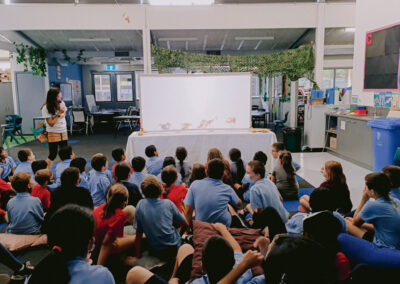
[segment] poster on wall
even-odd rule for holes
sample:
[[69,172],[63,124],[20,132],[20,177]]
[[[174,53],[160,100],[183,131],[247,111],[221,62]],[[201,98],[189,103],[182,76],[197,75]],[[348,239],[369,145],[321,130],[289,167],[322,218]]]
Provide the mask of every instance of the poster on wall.
[[74,80],[68,79],[70,80],[66,81],[72,85],[72,90],[73,104],[76,106],[82,106],[82,98],[81,81],[79,80]]

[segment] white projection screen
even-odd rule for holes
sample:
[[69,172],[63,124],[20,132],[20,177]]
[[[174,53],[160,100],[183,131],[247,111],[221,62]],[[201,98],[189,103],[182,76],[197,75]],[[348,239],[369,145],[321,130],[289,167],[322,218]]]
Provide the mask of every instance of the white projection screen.
[[210,74],[166,74],[140,75],[140,92],[141,126],[144,131],[171,131],[190,130],[213,129],[248,129],[251,125],[251,73],[214,73]]

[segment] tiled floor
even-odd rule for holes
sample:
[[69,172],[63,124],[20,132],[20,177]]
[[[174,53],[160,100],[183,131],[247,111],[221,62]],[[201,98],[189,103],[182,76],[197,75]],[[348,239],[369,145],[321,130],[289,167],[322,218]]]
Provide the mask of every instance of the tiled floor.
[[314,186],[317,187],[322,183],[324,179],[321,172],[321,168],[326,161],[333,160],[337,161],[341,163],[345,174],[347,179],[347,183],[350,189],[351,199],[353,203],[353,209],[356,209],[361,199],[362,193],[364,186],[364,179],[365,175],[372,172],[366,169],[347,161],[325,152],[319,153],[293,153],[293,160],[301,165],[301,169],[297,173],[306,180]]

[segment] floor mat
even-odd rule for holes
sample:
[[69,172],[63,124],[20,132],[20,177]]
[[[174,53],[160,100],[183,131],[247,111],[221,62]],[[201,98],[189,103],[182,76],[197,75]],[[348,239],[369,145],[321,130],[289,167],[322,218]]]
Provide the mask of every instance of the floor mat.
[[12,147],[20,146],[27,143],[31,142],[35,140],[35,137],[32,135],[24,135],[24,137],[26,140],[26,142],[20,137],[15,136],[18,141],[18,143],[17,144],[14,140],[10,141],[7,137],[7,139],[3,145],[6,148],[4,149],[14,148]]

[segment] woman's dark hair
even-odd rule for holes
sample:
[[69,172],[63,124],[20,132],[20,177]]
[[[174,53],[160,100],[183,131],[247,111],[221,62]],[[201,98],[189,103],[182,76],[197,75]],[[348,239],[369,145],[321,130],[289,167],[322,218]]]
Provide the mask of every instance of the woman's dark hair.
[[76,187],[80,176],[80,171],[78,168],[74,167],[69,167],[62,172],[61,177],[61,187],[65,189],[72,189]]
[[293,166],[291,153],[288,151],[283,151],[279,152],[279,158],[282,162],[282,166],[286,173],[289,181],[292,184],[296,183],[295,182],[295,170]]
[[[162,180],[166,185],[168,189],[177,179],[177,177],[178,177],[176,168],[172,165],[171,165],[164,167],[161,173],[161,178]],[[165,193],[168,194],[168,193],[169,192]]]
[[396,188],[400,187],[400,167],[398,166],[391,165],[384,167],[382,171],[385,175],[387,175],[389,179],[391,184],[391,188]]
[[369,190],[373,190],[381,197],[382,197],[387,200],[391,200],[389,194],[391,188],[391,184],[389,178],[383,173],[371,173],[365,176],[365,181],[367,186]]
[[129,194],[127,189],[124,185],[120,183],[116,183],[110,187],[107,193],[107,201],[105,206],[104,206],[102,219],[106,219],[115,214],[116,209],[121,208],[122,204],[128,200]]
[[117,164],[115,168],[115,175],[117,179],[117,182],[120,182],[128,179],[129,175],[131,171],[131,169],[127,163],[120,163],[122,164]]
[[241,154],[240,150],[236,148],[232,148],[229,152],[230,160],[236,164],[237,171],[236,174],[236,179],[239,183],[242,180],[246,172],[243,161],[241,158]]
[[32,163],[31,167],[34,174],[39,170],[44,169],[46,169],[48,165],[46,161],[44,160],[37,160],[33,162]]
[[253,158],[253,160],[255,160],[259,161],[265,165],[266,165],[268,159],[267,155],[263,152],[261,151],[257,151],[259,152],[256,152]]
[[53,115],[55,115],[58,110],[60,109],[60,105],[57,101],[57,97],[60,92],[60,89],[56,87],[51,87],[47,93],[47,95],[46,100],[43,106],[46,105],[46,107],[49,113]]
[[140,156],[137,156],[133,158],[132,157],[131,164],[134,171],[135,172],[142,172],[145,166],[146,162],[144,158]]
[[79,169],[80,173],[83,173],[85,170],[86,163],[87,163],[85,159],[81,157],[79,157],[74,159],[73,159],[70,164],[70,167],[75,167]]
[[165,156],[162,167],[163,168],[167,167],[165,166],[174,165],[172,166],[176,167],[176,162],[174,158],[175,157],[168,156],[166,158]]
[[65,284],[69,283],[71,277],[67,266],[66,262],[76,257],[86,257],[90,240],[92,239],[95,227],[95,221],[92,212],[86,208],[73,204],[69,204],[56,211],[49,221],[47,234],[49,247],[53,248],[52,252],[37,265],[28,283],[33,284],[43,284],[52,283]]
[[187,151],[185,147],[178,147],[176,150],[176,158],[178,159],[180,167],[180,173],[183,179],[185,177],[184,160],[186,159],[187,155]]
[[262,265],[264,271],[266,284],[277,284],[281,283],[290,284],[327,284],[336,281],[336,268],[331,254],[324,247],[313,240],[304,237],[285,235],[277,235],[273,241],[272,247]]
[[206,173],[204,165],[199,163],[195,163],[193,166],[191,174],[189,180],[189,185],[190,185],[196,180],[200,180],[205,178],[206,177]]
[[218,235],[214,235],[207,239],[203,246],[202,251],[202,263],[203,267],[207,273],[209,280],[211,284],[215,284],[231,271],[235,263],[234,253],[233,249],[227,241],[222,237]]

